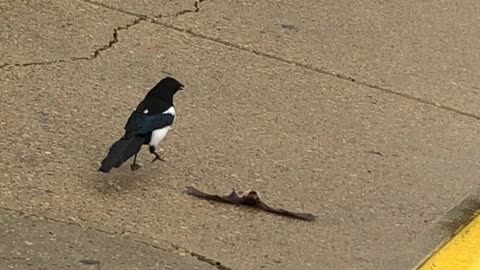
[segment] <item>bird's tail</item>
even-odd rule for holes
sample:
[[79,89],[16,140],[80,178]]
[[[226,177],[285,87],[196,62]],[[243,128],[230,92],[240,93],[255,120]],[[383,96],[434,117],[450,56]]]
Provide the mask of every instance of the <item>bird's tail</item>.
[[138,153],[145,139],[144,137],[140,136],[133,136],[129,138],[122,138],[114,143],[111,147],[105,159],[101,162],[101,167],[97,170],[106,173],[108,173],[113,167],[116,168],[120,167],[123,163],[137,153]]

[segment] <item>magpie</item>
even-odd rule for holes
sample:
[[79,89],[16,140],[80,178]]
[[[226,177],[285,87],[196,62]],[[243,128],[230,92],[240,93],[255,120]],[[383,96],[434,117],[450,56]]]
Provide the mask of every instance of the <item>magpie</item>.
[[98,170],[107,174],[113,168],[117,168],[134,155],[133,163],[131,165],[131,170],[134,171],[140,168],[136,161],[137,155],[143,145],[149,145],[149,152],[155,156],[152,163],[158,160],[164,161],[160,155],[155,151],[159,144],[166,136],[174,121],[176,113],[173,103],[173,97],[179,90],[183,90],[184,85],[172,77],[166,77],[154,86],[131,114],[124,128],[125,132],[122,138],[121,138],[113,144]]

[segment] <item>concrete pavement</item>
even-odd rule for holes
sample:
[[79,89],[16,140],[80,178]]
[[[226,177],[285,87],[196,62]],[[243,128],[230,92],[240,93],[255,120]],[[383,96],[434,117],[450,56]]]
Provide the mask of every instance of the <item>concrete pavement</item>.
[[[480,139],[476,103],[475,51],[477,27],[461,27],[478,12],[476,2],[463,1],[468,10],[460,4],[391,4],[373,1],[353,2],[219,1],[169,1],[167,5],[152,1],[8,1],[0,2],[1,52],[0,62],[1,132],[5,137],[0,143],[0,207],[76,224],[113,234],[123,232],[147,238],[146,242],[165,241],[197,257],[172,256],[179,265],[216,266],[214,262],[231,269],[408,269],[414,266],[456,228],[476,210],[475,204],[463,205],[476,193]],[[95,171],[110,144],[120,135],[127,116],[151,86],[170,73],[188,86],[176,99],[179,118],[163,145],[167,163],[149,164],[150,156],[145,151],[139,156],[144,168],[132,174],[127,165],[106,176]],[[232,189],[257,189],[269,204],[319,215],[317,223],[300,222],[252,210],[201,201],[181,193],[190,184],[210,192],[227,193]],[[151,256],[168,257],[171,251],[156,253]],[[463,30],[450,32],[453,25]]]
[[3,269],[57,269],[61,270],[72,269],[181,269],[189,270],[194,269],[219,269],[214,263],[199,260],[196,254],[191,254],[164,241],[148,241],[133,238],[127,234],[115,234],[90,228],[85,228],[78,224],[53,220],[35,216],[21,215],[12,211],[2,210],[0,212],[0,234],[1,238],[0,247],[1,254],[0,265]]

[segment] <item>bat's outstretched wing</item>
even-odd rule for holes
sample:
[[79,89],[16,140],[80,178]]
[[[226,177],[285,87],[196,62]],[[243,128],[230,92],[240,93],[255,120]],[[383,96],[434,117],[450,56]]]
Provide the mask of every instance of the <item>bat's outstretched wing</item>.
[[204,199],[233,204],[241,205],[245,205],[258,208],[263,210],[269,212],[285,216],[299,219],[309,221],[313,221],[317,218],[315,216],[309,213],[300,213],[294,212],[279,208],[274,208],[269,206],[260,199],[256,191],[251,191],[247,193],[237,192],[234,190],[227,196],[222,196],[210,194],[205,193],[189,185],[186,189],[187,194]]

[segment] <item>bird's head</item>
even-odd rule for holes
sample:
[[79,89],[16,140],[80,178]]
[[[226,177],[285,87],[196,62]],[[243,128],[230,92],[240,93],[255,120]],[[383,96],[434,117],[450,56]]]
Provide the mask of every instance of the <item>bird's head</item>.
[[164,97],[172,97],[177,91],[182,90],[183,90],[185,86],[175,79],[171,77],[167,77],[163,79],[155,86],[155,87],[151,89],[147,95],[147,96]]

